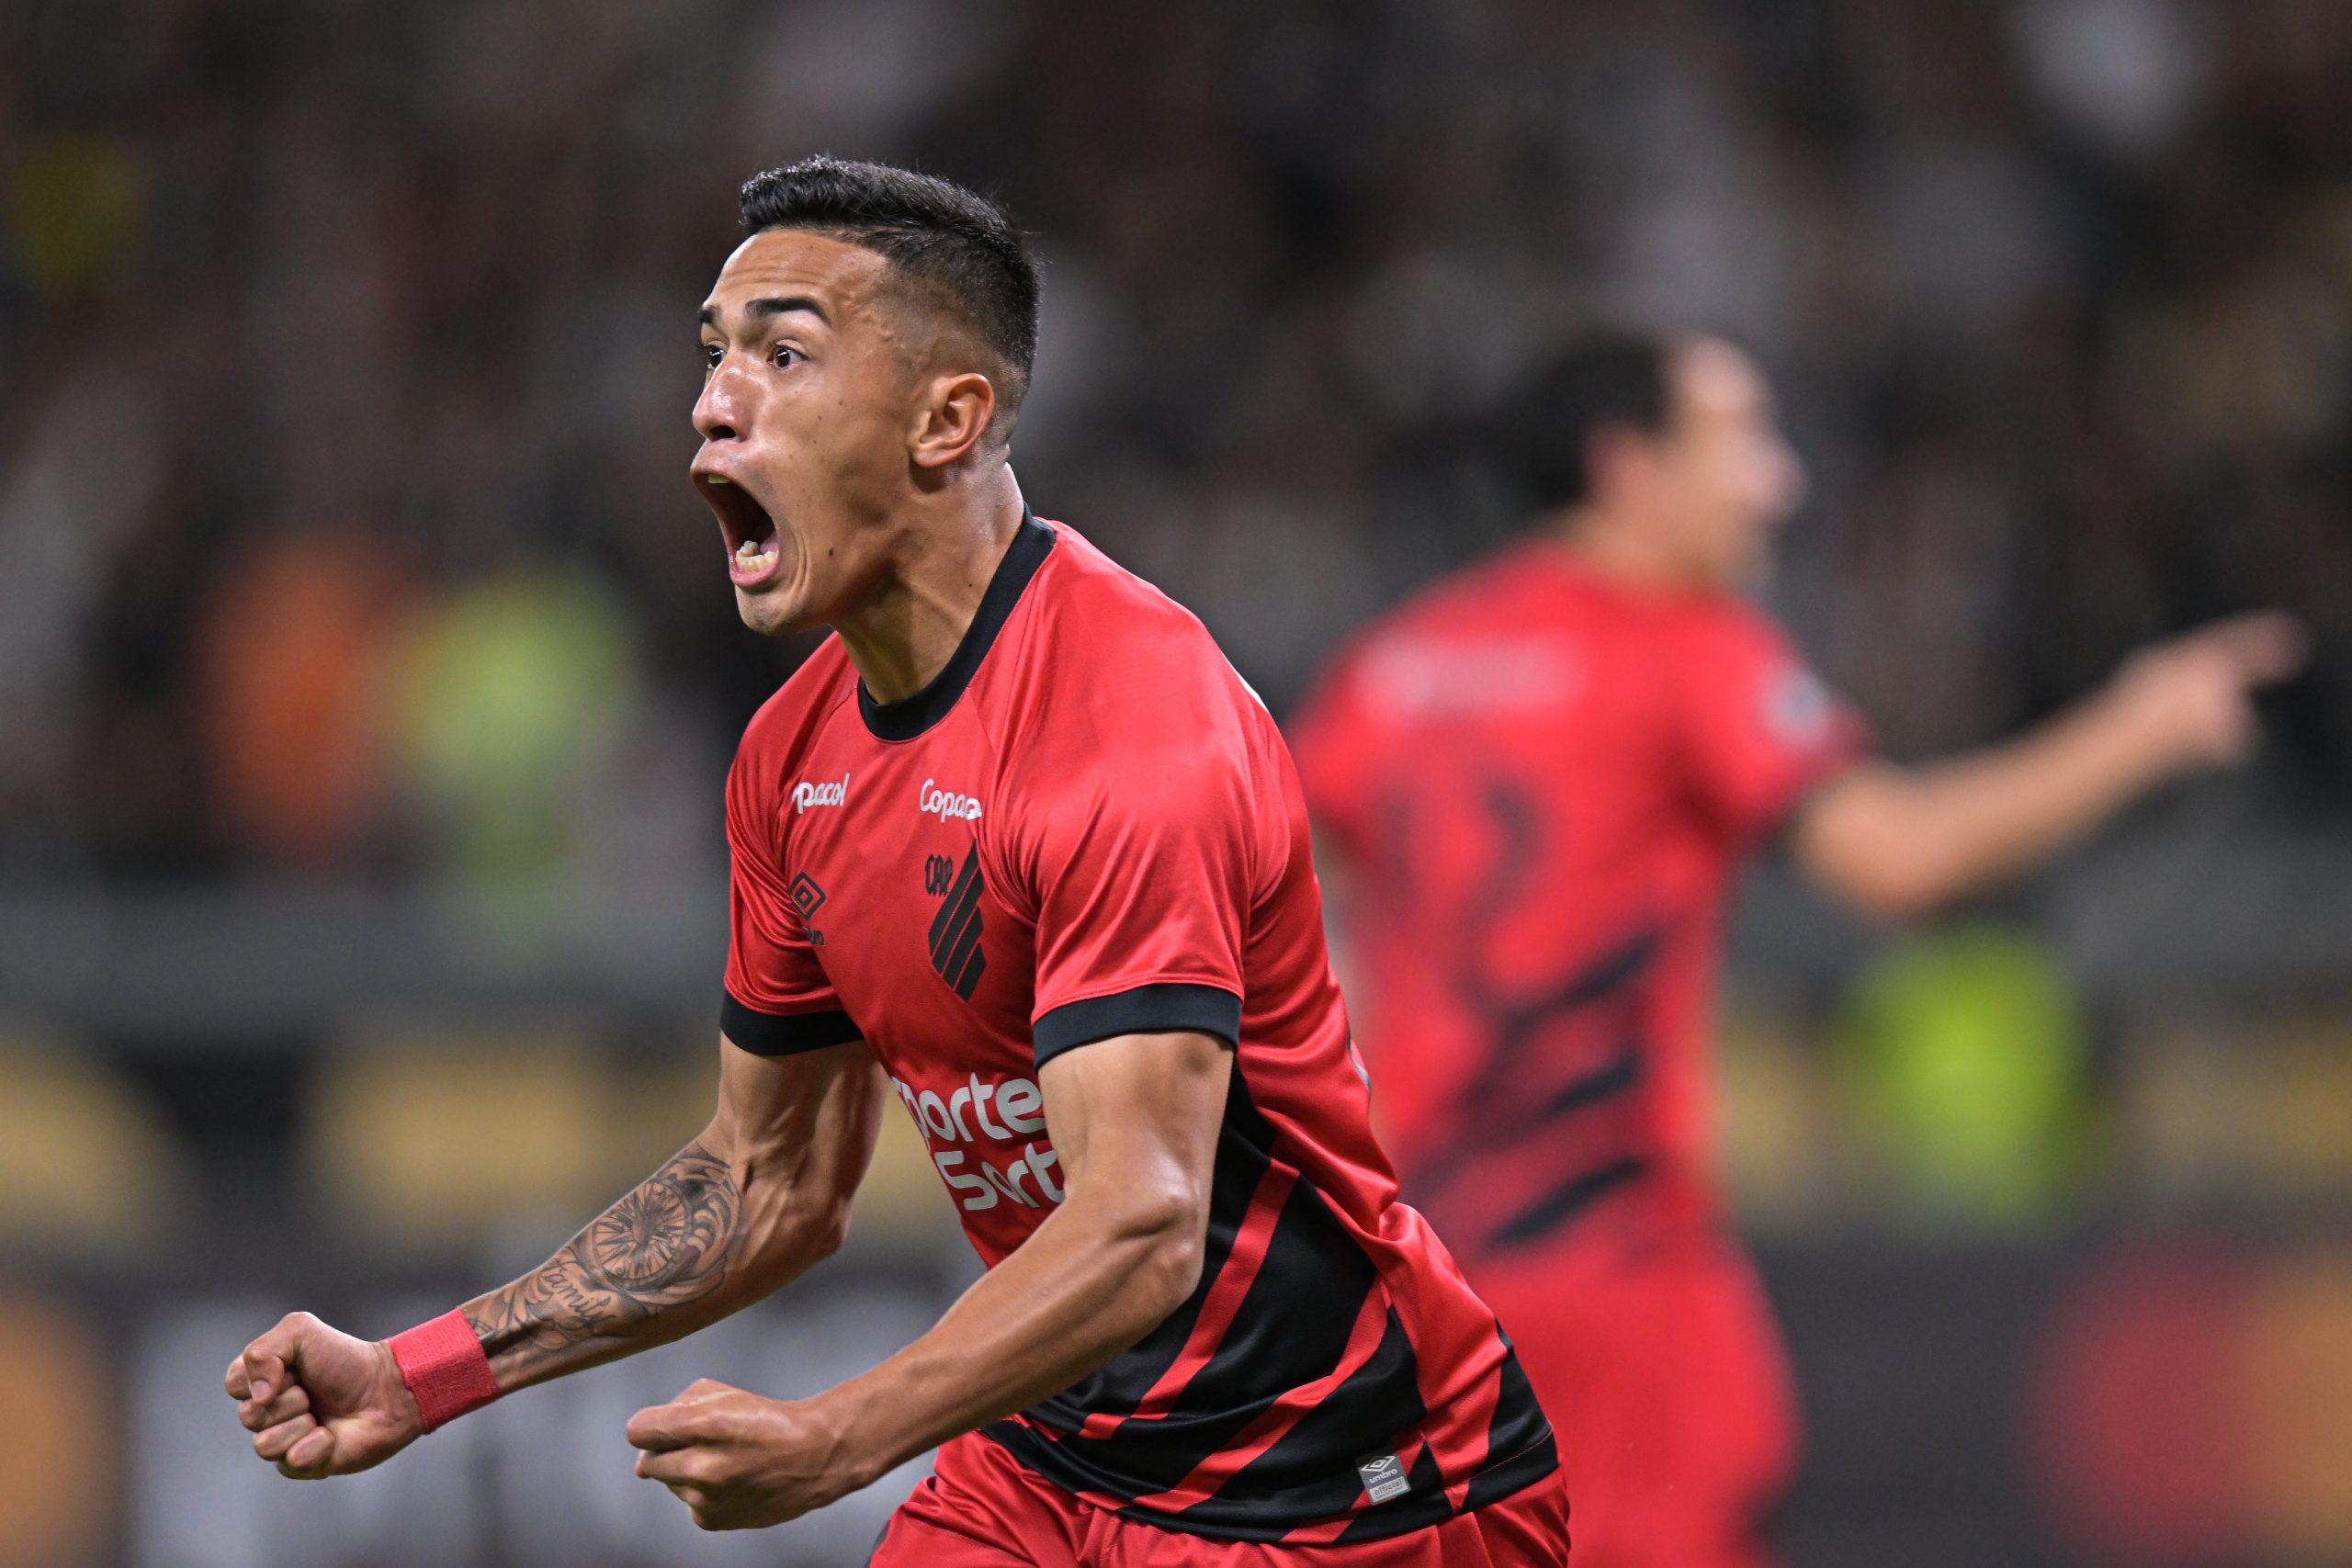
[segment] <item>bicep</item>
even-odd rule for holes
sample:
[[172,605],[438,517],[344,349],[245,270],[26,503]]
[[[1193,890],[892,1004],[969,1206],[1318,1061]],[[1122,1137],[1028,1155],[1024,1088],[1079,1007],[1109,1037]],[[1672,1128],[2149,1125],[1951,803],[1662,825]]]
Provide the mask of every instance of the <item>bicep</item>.
[[747,1186],[775,1178],[804,1191],[845,1200],[862,1179],[872,1156],[887,1094],[885,1076],[871,1050],[862,1040],[778,1055],[763,1055],[741,1048],[722,1034],[720,1080],[711,1135],[724,1144],[726,1156],[743,1172]]
[[1790,844],[1797,863],[1809,879],[1863,913],[1882,919],[1900,919],[1917,912],[1927,900],[1928,863],[1937,848],[1912,807],[1916,793],[1910,774],[1890,763],[1865,761],[1849,767],[1816,788],[1804,802],[1791,825]]
[[1046,1118],[1073,1201],[1085,1196],[1173,1212],[1203,1224],[1232,1072],[1233,1046],[1211,1033],[1174,1031],[1122,1035],[1066,1051],[1046,1061],[1039,1075]]

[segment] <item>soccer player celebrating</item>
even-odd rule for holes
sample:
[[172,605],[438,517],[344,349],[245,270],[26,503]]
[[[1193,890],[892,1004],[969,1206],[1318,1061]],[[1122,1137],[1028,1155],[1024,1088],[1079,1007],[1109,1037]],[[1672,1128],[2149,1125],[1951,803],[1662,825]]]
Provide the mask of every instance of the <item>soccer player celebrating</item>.
[[1419,1214],[1397,1202],[1326,953],[1302,795],[1275,727],[1195,619],[1066,528],[1030,514],[1009,466],[1009,443],[1033,362],[1039,279],[1029,249],[998,208],[954,185],[888,167],[812,158],[743,186],[744,240],[703,306],[694,481],[718,520],[743,620],[768,634],[829,625],[835,633],[755,716],[725,794],[733,881],[718,1110],[705,1133],[536,1271],[385,1343],[360,1340],[298,1312],[249,1345],[226,1377],[257,1454],[297,1478],[360,1471],[489,1398],[684,1336],[775,1291],[836,1247],[890,1097],[914,1117],[986,1273],[932,1330],[879,1366],[808,1400],[780,1401],[705,1381],[629,1422],[639,1473],[669,1485],[707,1529],[764,1527],[823,1506],[937,1445],[935,1472],[895,1516],[872,1561],[888,1568],[1304,1562],[1376,1568],[1565,1563],[1566,1512],[1551,1431],[1500,1329]]
[[1500,425],[1543,509],[1524,539],[1408,603],[1347,649],[1294,726],[1292,738],[1318,832],[1346,867],[1359,1013],[1407,1196],[1427,1212],[1514,1332],[1532,1382],[1560,1427],[1579,1563],[1594,1568],[1748,1568],[1771,1561],[1760,1526],[1793,1468],[1796,1422],[1782,1355],[1750,1267],[1729,1236],[1709,1168],[1708,1018],[1723,904],[1739,859],[1778,829],[1809,874],[1861,910],[1890,917],[1925,909],[2035,864],[2159,780],[2243,756],[2255,737],[2247,693],[2300,663],[2299,629],[2277,615],[2244,617],[2142,652],[2099,694],[2016,742],[1916,771],[1868,759],[1861,728],[1792,655],[1778,630],[1737,596],[1803,482],[1756,367],[1722,341],[1623,334],[1588,341],[1533,378]]

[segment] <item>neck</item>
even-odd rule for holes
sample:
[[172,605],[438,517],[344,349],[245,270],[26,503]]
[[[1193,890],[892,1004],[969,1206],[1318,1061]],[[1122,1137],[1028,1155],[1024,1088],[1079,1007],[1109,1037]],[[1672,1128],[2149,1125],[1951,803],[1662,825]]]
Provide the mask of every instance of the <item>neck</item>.
[[1640,517],[1588,504],[1553,513],[1538,527],[1598,577],[1630,587],[1651,591],[1669,591],[1694,586],[1658,530],[1645,526]]
[[989,581],[1026,513],[1023,499],[1010,468],[1000,464],[988,472],[949,486],[910,508],[874,590],[856,609],[838,616],[833,625],[867,692],[879,703],[898,702],[917,694],[944,669],[974,619]]

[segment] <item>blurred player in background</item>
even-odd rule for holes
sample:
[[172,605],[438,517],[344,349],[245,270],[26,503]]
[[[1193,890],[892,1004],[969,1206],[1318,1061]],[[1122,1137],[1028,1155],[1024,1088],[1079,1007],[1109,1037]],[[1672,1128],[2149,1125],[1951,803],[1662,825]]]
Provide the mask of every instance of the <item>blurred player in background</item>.
[[1810,876],[1856,908],[1887,918],[1921,912],[2034,866],[2165,779],[2244,758],[2256,737],[2248,693],[2298,667],[2300,630],[2278,615],[2245,616],[2141,652],[2099,693],[2018,740],[1930,767],[1902,769],[1870,757],[1864,731],[1739,593],[1764,568],[1772,530],[1799,502],[1803,480],[1758,369],[1734,346],[1709,338],[1614,334],[1584,342],[1532,380],[1501,423],[1506,445],[1542,510],[1521,541],[1419,595],[1347,649],[1292,728],[1305,787],[1344,897],[1360,1030],[1408,1196],[1429,1214],[1510,1330],[1558,1434],[1585,1568],[1748,1568],[1771,1561],[1766,1523],[1793,1469],[1798,1427],[1783,1352],[1711,1175],[1709,1028],[1724,905],[1740,860],[1779,832]]
[[888,167],[813,159],[743,187],[744,240],[703,306],[695,481],[718,519],[742,619],[769,634],[830,625],[835,631],[752,721],[726,788],[733,897],[717,1113],[703,1134],[537,1270],[387,1342],[362,1341],[297,1313],[249,1345],[226,1377],[259,1456],[302,1478],[363,1470],[490,1398],[686,1335],[780,1288],[838,1245],[889,1099],[914,1118],[987,1274],[915,1344],[819,1396],[785,1402],[706,1381],[628,1423],[641,1474],[669,1485],[707,1528],[763,1527],[822,1506],[939,1446],[935,1471],[895,1516],[872,1561],[894,1568],[1316,1562],[1332,1568],[1532,1568],[1566,1562],[1566,1519],[1553,1437],[1500,1329],[1419,1214],[1398,1203],[1327,956],[1304,802],[1280,733],[1194,618],[1067,529],[1029,513],[1008,458],[1034,356],[1039,279],[1026,243],[995,206],[956,186]]

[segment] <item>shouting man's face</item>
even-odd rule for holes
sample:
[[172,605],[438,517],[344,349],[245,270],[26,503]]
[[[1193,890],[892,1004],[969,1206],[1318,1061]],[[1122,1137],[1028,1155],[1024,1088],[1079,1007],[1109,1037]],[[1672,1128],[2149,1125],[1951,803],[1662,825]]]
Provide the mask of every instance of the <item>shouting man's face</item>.
[[924,370],[935,356],[923,311],[892,286],[891,263],[876,252],[815,231],[771,229],[750,236],[729,258],[700,316],[706,380],[692,418],[704,441],[692,468],[694,481],[720,524],[729,573],[744,623],[765,635],[777,635],[828,623],[868,592],[884,565],[899,502],[909,485],[929,389]]

